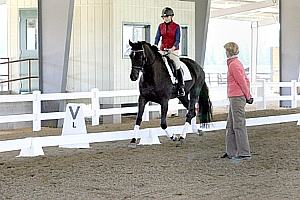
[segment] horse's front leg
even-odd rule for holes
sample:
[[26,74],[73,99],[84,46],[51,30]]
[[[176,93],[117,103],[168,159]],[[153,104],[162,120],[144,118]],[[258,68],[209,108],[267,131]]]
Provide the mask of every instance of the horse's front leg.
[[171,133],[168,129],[167,126],[166,118],[168,109],[168,100],[163,100],[161,104],[161,127],[165,132],[168,137],[174,141],[177,141],[178,139],[176,135]]
[[140,95],[138,101],[138,111],[136,119],[136,123],[134,127],[133,136],[132,134],[132,139],[128,147],[132,148],[136,148],[136,142],[138,135],[139,129],[142,121],[142,117],[144,112],[145,106],[146,105],[148,101],[146,101],[146,99]]

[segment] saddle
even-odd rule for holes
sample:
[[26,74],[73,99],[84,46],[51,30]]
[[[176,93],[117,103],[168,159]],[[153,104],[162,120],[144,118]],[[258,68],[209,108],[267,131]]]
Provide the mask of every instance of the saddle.
[[170,59],[168,55],[164,55],[163,57],[165,57],[169,66],[170,66],[170,68],[173,74],[173,76],[177,77],[176,70],[175,62],[171,59]]
[[[174,61],[170,59],[168,55],[163,55],[162,57],[164,61],[166,67],[169,73],[170,77],[171,80],[173,85],[177,84],[178,82],[177,78],[176,69]],[[182,62],[180,62],[181,69],[183,70],[184,80],[185,81],[193,80],[192,79],[191,75],[186,65]]]

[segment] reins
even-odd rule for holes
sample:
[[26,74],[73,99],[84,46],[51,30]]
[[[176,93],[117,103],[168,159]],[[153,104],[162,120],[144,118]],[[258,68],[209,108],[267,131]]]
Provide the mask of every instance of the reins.
[[165,54],[161,56],[163,56],[166,57],[170,55],[170,54],[174,54],[173,55],[180,58],[180,56],[175,54],[172,52],[173,53],[168,53],[168,50],[170,49],[164,49]]
[[[170,54],[174,54],[173,55],[180,58],[180,56],[173,53]],[[169,54],[168,53],[168,55],[169,55]],[[167,56],[167,55],[166,54],[166,56]]]

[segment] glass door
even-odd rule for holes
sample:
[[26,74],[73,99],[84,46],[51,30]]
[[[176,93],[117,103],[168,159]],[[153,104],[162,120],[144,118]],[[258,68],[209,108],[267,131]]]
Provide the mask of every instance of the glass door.
[[[20,12],[20,49],[20,59],[31,58],[38,58],[38,17],[37,19],[38,14],[36,9],[27,9],[25,10],[21,9]],[[20,78],[32,76],[39,76],[38,67],[38,60],[33,61],[28,61],[20,63]],[[20,88],[20,92],[28,92],[29,86],[29,79],[21,80]],[[36,79],[31,79],[31,91],[38,90],[39,85],[37,77]],[[29,70],[30,72],[32,74],[29,74]]]

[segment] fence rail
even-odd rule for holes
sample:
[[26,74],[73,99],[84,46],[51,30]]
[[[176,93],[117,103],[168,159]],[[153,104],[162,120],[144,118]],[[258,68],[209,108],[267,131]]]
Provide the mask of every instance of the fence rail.
[[[84,117],[92,117],[92,126],[99,125],[99,116],[132,113],[137,113],[137,107],[129,107],[100,109],[99,98],[113,97],[138,96],[140,91],[134,90],[106,91],[99,91],[96,87],[89,92],[65,93],[61,93],[41,94],[40,91],[35,91],[31,94],[21,95],[1,95],[0,102],[32,102],[32,114],[24,114],[0,116],[0,123],[30,121],[32,121],[33,125],[33,131],[41,131],[41,120],[64,119],[65,115],[65,112],[59,112],[41,113],[41,102],[51,100],[91,99],[91,108],[84,111]],[[287,100],[291,101],[291,108],[297,108],[297,101],[300,97],[297,93],[297,87],[300,87],[300,83],[294,80],[290,82],[267,82],[264,80],[259,81],[259,82],[251,84],[251,89],[257,89],[257,93],[254,97],[258,110],[266,109],[267,101],[274,100]],[[286,96],[272,95],[274,96],[267,95],[267,87],[286,87],[291,88],[291,95]],[[153,111],[160,111],[160,105],[147,105],[144,112],[143,121],[149,121],[149,113]],[[226,96],[218,98],[221,100],[212,101],[213,106],[227,106],[229,103]],[[185,109],[181,103],[176,105],[169,105],[169,110],[176,109]],[[226,86],[218,86],[214,87],[210,87],[210,92],[221,89],[226,91]]]
[[[72,145],[72,148],[88,148],[89,143],[102,142],[116,141],[123,140],[130,140],[132,137],[132,130],[126,130],[128,131],[105,132],[84,134],[70,135],[51,136],[35,137],[30,137],[22,139],[8,140],[4,141],[0,141],[0,152],[4,152],[16,150],[20,150],[18,157],[30,157],[44,155],[43,147],[57,146],[62,147],[66,145]],[[280,123],[287,122],[298,121],[297,125],[299,125],[300,114],[292,114],[288,115],[285,115],[255,118],[246,119],[247,126],[255,126],[259,125]],[[164,136],[167,134],[160,128],[149,128],[145,129],[141,129],[139,132],[140,145],[145,145],[160,144],[158,136]],[[205,131],[224,130],[226,127],[226,121],[220,121],[216,122],[213,122],[213,126],[204,128],[202,126],[200,130]],[[174,134],[179,134],[185,126],[172,126],[167,128]],[[192,133],[192,129],[190,125],[187,131],[188,133]],[[81,143],[85,143],[87,147],[79,147]],[[200,129],[200,125],[198,123],[197,128]]]

